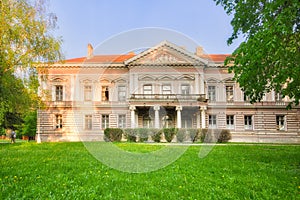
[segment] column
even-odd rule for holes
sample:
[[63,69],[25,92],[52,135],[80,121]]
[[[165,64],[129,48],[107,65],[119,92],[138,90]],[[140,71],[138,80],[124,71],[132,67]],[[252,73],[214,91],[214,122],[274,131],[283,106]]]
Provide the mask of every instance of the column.
[[159,119],[159,114],[160,106],[159,105],[155,105],[154,108],[155,113],[154,126],[156,128],[160,128]]
[[181,124],[181,114],[182,106],[178,106],[176,107],[177,115],[177,128],[181,128],[182,127]]
[[207,107],[205,106],[201,106],[200,111],[201,109],[201,128],[206,128],[205,124],[207,124],[205,122],[207,121],[205,119]]
[[204,74],[201,74],[200,77],[200,94],[205,94],[204,80]]
[[136,107],[134,106],[130,106],[129,110],[130,108],[131,118],[131,128],[135,128],[136,123],[135,120],[135,113]]
[[195,76],[195,91],[192,93],[196,94],[200,94],[199,87],[199,74],[196,73]]

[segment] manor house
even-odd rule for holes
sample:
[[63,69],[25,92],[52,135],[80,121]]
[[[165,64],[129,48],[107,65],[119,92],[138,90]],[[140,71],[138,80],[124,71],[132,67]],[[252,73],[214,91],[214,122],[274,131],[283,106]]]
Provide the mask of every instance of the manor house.
[[281,94],[273,92],[266,94],[260,103],[250,104],[248,97],[244,95],[238,84],[232,80],[233,74],[228,74],[228,67],[223,65],[227,55],[221,54],[204,54],[203,49],[199,46],[194,53],[167,41],[163,42],[138,54],[132,52],[122,55],[94,55],[92,46],[88,44],[88,55],[84,57],[66,60],[61,63],[56,63],[47,67],[46,73],[40,72],[40,93],[44,99],[46,107],[38,111],[38,128],[43,140],[78,140],[79,136],[97,140],[103,139],[103,130],[108,127],[115,128],[133,128],[137,127],[158,128],[168,127],[187,128],[209,128],[230,129],[231,133],[263,133],[270,132],[275,133],[300,132],[300,111],[299,106],[287,111],[288,97],[282,98]]

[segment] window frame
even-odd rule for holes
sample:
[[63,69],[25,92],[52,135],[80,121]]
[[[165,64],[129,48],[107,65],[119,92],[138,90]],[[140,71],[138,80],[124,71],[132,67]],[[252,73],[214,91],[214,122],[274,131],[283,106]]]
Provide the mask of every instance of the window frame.
[[209,128],[217,128],[217,115],[209,115],[208,118],[208,124]]
[[[225,92],[226,98],[226,102],[233,102],[234,100],[234,86],[232,85],[225,85]],[[229,91],[228,88],[231,88]]]
[[226,115],[226,128],[229,129],[234,129],[235,127],[235,116],[233,115]]
[[286,116],[284,115],[276,115],[276,130],[281,131],[286,131]]
[[253,128],[253,115],[244,115],[244,129],[247,130],[253,130],[254,126]]
[[119,114],[118,117],[118,128],[126,128],[126,114]]
[[[216,86],[214,85],[208,85],[207,89],[208,97],[209,101],[214,102],[216,102],[216,98],[217,100],[216,95]],[[212,89],[213,87],[213,91]],[[214,98],[211,98],[212,97]]]
[[84,85],[84,101],[92,101],[92,86],[90,85]]
[[109,128],[109,114],[102,114],[101,117],[101,129],[103,129],[103,130],[107,128]]
[[[181,84],[180,88],[181,90],[181,94],[184,95],[190,95],[191,93],[191,88],[190,84]],[[187,88],[182,88],[185,87]]]
[[64,97],[63,98],[64,94],[64,90],[63,92],[64,89],[64,86],[62,85],[55,85],[55,101],[63,101]]
[[126,92],[127,89],[125,85],[119,85],[118,88],[118,101],[124,102],[125,101],[126,101],[127,90]]
[[93,116],[91,114],[87,114],[86,116],[85,114],[85,120],[84,129],[87,130],[92,130],[93,126]]
[[55,129],[58,130],[63,128],[63,121],[62,114],[55,114]]

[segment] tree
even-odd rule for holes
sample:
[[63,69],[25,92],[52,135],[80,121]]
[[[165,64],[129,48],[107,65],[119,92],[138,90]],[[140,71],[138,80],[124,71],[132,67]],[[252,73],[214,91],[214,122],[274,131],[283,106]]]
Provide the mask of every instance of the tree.
[[24,113],[26,110],[35,108],[39,100],[38,93],[38,74],[35,66],[41,63],[51,63],[62,58],[62,55],[60,51],[61,39],[53,37],[52,32],[56,27],[56,19],[55,15],[47,12],[46,3],[42,0],[37,0],[34,4],[29,0],[0,0],[0,37],[1,35],[0,45],[0,124],[3,124],[4,117],[6,113]]
[[300,94],[300,37],[299,33],[300,27],[300,0],[243,0],[239,1],[233,0],[213,0],[218,4],[222,5],[227,13],[234,15],[231,24],[233,27],[233,32],[231,36],[227,41],[230,46],[237,37],[244,37],[245,40],[239,46],[225,61],[225,65],[230,65],[229,72],[234,72],[234,78],[239,84],[244,92],[250,99],[252,103],[256,102],[261,100],[265,94],[274,91],[288,97],[293,101],[289,104],[289,108],[299,104]]

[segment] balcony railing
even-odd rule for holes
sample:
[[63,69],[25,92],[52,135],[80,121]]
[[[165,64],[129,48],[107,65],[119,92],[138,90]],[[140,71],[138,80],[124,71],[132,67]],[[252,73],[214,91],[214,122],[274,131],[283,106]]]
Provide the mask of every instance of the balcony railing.
[[186,94],[188,95],[182,94],[132,94],[130,98],[130,101],[138,100],[151,101],[155,100],[162,101],[172,100],[173,101],[197,101],[206,102],[207,100],[205,96],[205,94]]

